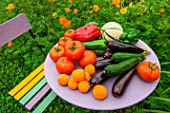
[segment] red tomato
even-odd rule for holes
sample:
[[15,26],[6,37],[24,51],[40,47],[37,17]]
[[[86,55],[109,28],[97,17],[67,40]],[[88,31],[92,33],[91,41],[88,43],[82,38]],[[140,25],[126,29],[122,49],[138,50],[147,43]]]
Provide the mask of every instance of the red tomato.
[[56,64],[56,69],[62,74],[71,74],[71,72],[75,69],[75,65],[74,62],[66,57],[62,57],[60,58],[59,58]]
[[76,34],[74,29],[69,29],[71,30],[66,31],[64,34],[65,37],[70,37],[68,38],[74,39]]
[[72,39],[68,37],[61,37],[58,42],[59,47],[60,46],[63,46],[64,47],[67,42],[72,41]]
[[70,41],[68,42],[67,42],[64,48],[65,52],[65,54],[69,59],[73,60],[77,60],[83,57],[85,49],[85,47],[82,42],[78,41]]
[[65,56],[64,52],[64,48],[61,46],[57,46],[53,47],[50,51],[50,58],[54,61],[56,62],[59,58]]
[[156,80],[160,77],[160,71],[159,67],[155,64],[154,64],[151,62],[143,62],[140,64],[139,65],[137,68],[138,75],[144,80],[148,82],[152,82]]
[[79,61],[78,59],[78,64],[82,67],[84,67],[89,64],[95,64],[97,57],[95,53],[93,51],[89,50],[85,50],[84,55]]

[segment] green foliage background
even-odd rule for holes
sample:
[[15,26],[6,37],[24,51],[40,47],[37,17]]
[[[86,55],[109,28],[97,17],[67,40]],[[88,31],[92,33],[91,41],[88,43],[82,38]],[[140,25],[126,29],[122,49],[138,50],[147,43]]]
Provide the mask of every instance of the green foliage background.
[[[47,0],[0,0],[0,24],[16,16],[21,13],[25,13],[29,21],[33,27],[32,30],[37,37],[34,41],[30,36],[28,32],[18,38],[12,42],[13,46],[10,48],[6,45],[0,48],[0,79],[8,85],[6,86],[0,82],[0,113],[24,113],[28,111],[8,94],[10,86],[15,86],[36,68],[45,61],[45,56],[41,52],[37,46],[34,46],[38,43],[43,49],[43,50],[47,56],[49,51],[57,42],[59,38],[63,36],[64,31],[71,28],[76,29],[90,22],[97,22],[101,28],[106,22],[115,21],[122,25],[124,31],[128,31],[131,28],[133,28],[140,33],[139,38],[151,47],[156,53],[161,65],[161,78],[159,83],[157,87],[149,97],[145,99],[141,102],[133,106],[123,109],[112,111],[104,111],[107,113],[128,113],[137,112],[144,113],[142,112],[151,113],[149,112],[165,113],[170,112],[170,54],[170,10],[170,0],[121,0],[121,8],[126,7],[128,12],[124,15],[120,14],[120,10],[113,5],[111,0],[73,0],[72,4],[65,0],[57,0],[53,3],[51,3]],[[58,97],[52,103],[44,112],[47,113],[62,113],[60,112],[69,113],[98,113],[102,111],[93,111],[75,106],[65,101]],[[64,16],[68,19],[72,21],[71,27],[62,30],[62,26],[59,22],[59,16]],[[7,11],[6,8],[9,3],[13,3],[16,7],[11,11]],[[93,9],[93,5],[97,4],[100,8],[100,12],[95,12]],[[79,12],[76,15],[72,13],[74,8],[77,8]],[[72,10],[67,13],[63,9],[68,7]],[[52,16],[53,12],[57,12],[57,17],[55,18]],[[133,6],[131,8],[127,5],[131,2],[133,2]],[[160,13],[158,11],[163,8],[166,12]],[[139,7],[144,6],[144,9]]]

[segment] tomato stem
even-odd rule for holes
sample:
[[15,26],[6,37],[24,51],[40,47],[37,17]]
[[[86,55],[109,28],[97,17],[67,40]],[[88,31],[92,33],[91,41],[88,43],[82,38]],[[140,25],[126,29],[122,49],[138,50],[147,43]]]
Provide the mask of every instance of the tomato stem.
[[69,49],[74,50],[77,48],[75,42],[74,42],[72,47]]
[[150,61],[148,65],[152,70],[156,70],[156,68],[154,68],[154,65],[156,65],[156,63],[154,63],[151,65]]
[[67,38],[63,38],[65,39],[62,41],[66,42],[67,40]]
[[61,49],[58,47],[55,48],[56,52],[59,52]]

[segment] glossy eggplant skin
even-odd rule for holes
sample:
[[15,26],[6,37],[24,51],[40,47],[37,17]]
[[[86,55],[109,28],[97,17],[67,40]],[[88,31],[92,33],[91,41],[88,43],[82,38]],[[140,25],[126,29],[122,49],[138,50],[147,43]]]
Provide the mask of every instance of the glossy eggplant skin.
[[118,97],[122,96],[124,93],[129,83],[136,72],[136,68],[131,69],[130,71],[123,74],[119,76],[113,84],[112,88],[112,92],[113,96]]
[[104,70],[98,70],[100,71],[96,71],[94,75],[91,77],[90,82],[91,87],[93,87],[98,84],[101,84],[110,78],[111,77],[106,76],[103,71]]
[[96,61],[95,66],[96,70],[101,69],[103,69],[108,65],[113,63],[112,59],[104,59]]
[[107,48],[105,53],[103,54],[103,58],[105,59],[109,59],[113,56],[111,55],[117,51],[113,51],[109,48]]
[[108,59],[112,57],[113,52],[111,51],[106,51],[103,56],[104,59]]
[[122,42],[116,41],[112,41],[108,43],[108,48],[109,48],[113,51],[121,52],[125,52],[138,53],[143,53],[145,50],[136,46],[131,44],[127,44]]

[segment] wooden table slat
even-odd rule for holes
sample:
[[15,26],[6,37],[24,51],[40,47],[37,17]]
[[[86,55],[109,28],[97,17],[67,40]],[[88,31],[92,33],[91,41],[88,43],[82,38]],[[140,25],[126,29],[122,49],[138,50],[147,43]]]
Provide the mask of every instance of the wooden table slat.
[[31,110],[42,98],[42,96],[43,98],[45,94],[51,89],[49,85],[47,83],[33,98],[24,106],[29,110]]

